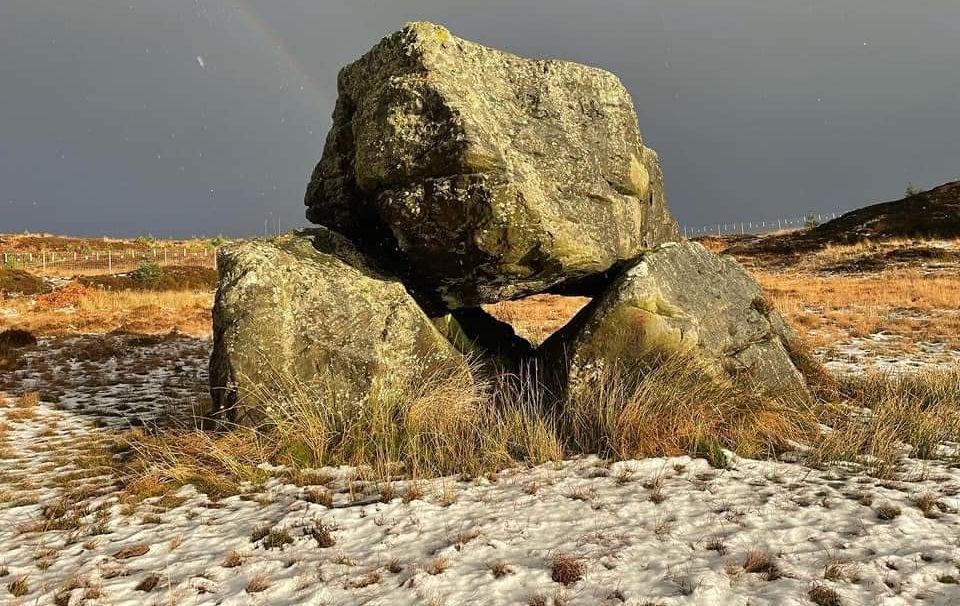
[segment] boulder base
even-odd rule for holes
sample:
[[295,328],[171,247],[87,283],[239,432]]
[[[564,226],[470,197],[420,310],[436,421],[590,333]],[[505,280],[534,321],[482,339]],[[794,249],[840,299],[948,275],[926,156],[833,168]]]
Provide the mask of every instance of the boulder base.
[[214,345],[210,363],[211,390],[216,413],[238,423],[255,424],[263,418],[260,399],[247,396],[272,387],[334,379],[344,402],[361,402],[373,389],[388,388],[446,367],[464,367],[464,360],[419,307],[399,281],[376,268],[342,236],[322,228],[290,233],[267,241],[251,241],[222,248],[217,256],[220,278],[214,308]]
[[714,372],[728,375],[746,387],[777,395],[809,395],[804,379],[793,363],[789,353],[794,336],[781,317],[764,298],[759,285],[733,258],[716,255],[694,241],[666,244],[644,255],[618,278],[601,297],[597,298],[541,347],[540,356],[547,371],[557,371],[559,389],[569,392],[581,388],[612,364],[632,365],[654,363],[658,357],[684,353],[698,359]]
[[307,219],[342,232],[378,258],[395,260],[404,277],[449,308],[470,307],[539,292],[566,283],[589,284],[588,279],[663,242],[677,239],[677,227],[666,207],[663,179],[657,154],[643,144],[631,98],[616,76],[603,70],[558,60],[529,60],[454,37],[446,28],[427,23],[414,23],[384,39],[359,60],[341,70],[332,129],[306,192]]

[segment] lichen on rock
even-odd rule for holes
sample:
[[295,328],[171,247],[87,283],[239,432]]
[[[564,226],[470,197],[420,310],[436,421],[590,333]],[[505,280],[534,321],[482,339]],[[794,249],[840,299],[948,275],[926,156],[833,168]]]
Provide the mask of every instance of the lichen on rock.
[[676,226],[666,207],[662,174],[656,152],[644,145],[630,96],[617,77],[607,71],[566,61],[526,59],[454,37],[443,27],[427,23],[413,23],[383,40],[365,55],[341,71],[333,126],[306,193],[309,220],[342,232],[368,251],[395,260],[402,274],[451,308],[471,307],[543,291],[566,282],[581,282],[658,244],[678,238]]
[[541,346],[539,358],[555,377],[560,389],[567,392],[584,387],[607,366],[617,364],[627,368],[655,365],[658,359],[679,355],[695,358],[705,371],[727,376],[751,390],[778,395],[808,395],[804,378],[791,361],[789,350],[795,337],[776,310],[766,302],[759,286],[746,270],[730,257],[716,255],[695,242],[667,243],[644,255],[615,281],[604,294],[581,311],[570,323]]
[[218,257],[220,280],[214,307],[214,345],[210,363],[211,387],[215,413],[236,422],[257,424],[264,416],[259,399],[244,397],[273,385],[306,385],[319,380],[334,380],[344,402],[356,402],[368,397],[372,390],[382,391],[445,367],[466,369],[465,360],[444,337],[408,293],[402,283],[373,264],[340,235],[322,228],[292,232],[271,240],[246,242],[221,248]]

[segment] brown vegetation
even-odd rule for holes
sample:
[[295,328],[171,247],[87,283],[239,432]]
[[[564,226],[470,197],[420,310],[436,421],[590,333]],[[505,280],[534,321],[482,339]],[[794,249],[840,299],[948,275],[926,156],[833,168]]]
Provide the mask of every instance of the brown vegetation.
[[88,250],[109,250],[118,251],[134,249],[139,250],[148,250],[160,246],[183,248],[194,250],[211,247],[211,240],[198,238],[182,240],[159,240],[147,235],[134,238],[88,237],[63,236],[43,233],[22,233],[18,234],[0,234],[0,252],[14,252],[38,254],[44,251],[53,251],[65,253],[82,253]]
[[246,586],[245,591],[248,593],[258,593],[268,590],[272,585],[272,581],[269,576],[262,574],[258,574],[251,579]]
[[612,367],[605,370],[600,378],[575,394],[565,406],[573,441],[582,452],[593,452],[624,459],[652,456],[688,454],[705,457],[718,466],[724,466],[723,447],[748,456],[770,454],[790,440],[803,441],[811,436],[815,421],[811,403],[800,399],[757,393],[719,377],[715,378],[695,361],[683,356],[660,361],[657,367],[646,369]]
[[754,548],[749,551],[746,556],[743,563],[743,571],[749,573],[756,573],[763,574],[767,580],[775,580],[781,577],[781,572],[777,563],[775,556],[765,549],[759,548]]
[[842,606],[842,601],[839,594],[833,589],[821,583],[814,583],[808,591],[808,596],[812,602],[818,606]]
[[550,558],[551,576],[552,580],[565,586],[573,584],[580,580],[583,576],[586,570],[586,565],[583,560],[570,553],[557,553]]
[[[557,407],[532,399],[533,386],[474,383],[459,375],[438,375],[396,392],[375,394],[347,416],[331,385],[274,387],[246,397],[262,398],[259,409],[270,411],[260,428],[226,427],[214,432],[196,429],[196,421],[179,429],[137,430],[127,433],[127,451],[120,472],[129,493],[144,498],[189,483],[214,496],[238,493],[242,481],[263,482],[267,473],[258,467],[262,462],[290,466],[291,478],[299,477],[297,469],[348,463],[358,468],[358,478],[379,486],[384,500],[400,496],[406,502],[426,496],[418,477],[465,472],[476,476],[521,462],[537,463],[579,453],[595,453],[615,458],[686,454],[703,457],[719,468],[727,465],[726,449],[751,457],[774,454],[797,443],[811,444],[806,460],[816,466],[835,461],[869,461],[870,470],[882,475],[893,471],[909,444],[914,457],[933,457],[940,442],[960,439],[960,369],[899,376],[877,375],[831,381],[829,388],[819,388],[820,401],[787,400],[759,394],[708,376],[688,360],[674,359],[639,374],[610,373],[559,408],[566,411],[562,418],[556,415]],[[332,507],[332,490],[310,487],[303,498]],[[651,500],[662,502],[667,495],[653,482],[649,487]],[[398,475],[415,478],[401,491],[393,487]],[[325,478],[303,479],[299,483],[329,484]],[[827,423],[831,431],[821,434],[818,423]]]
[[36,335],[55,335],[85,333],[105,333],[118,330],[140,333],[157,334],[175,331],[191,335],[206,336],[211,333],[210,311],[213,297],[212,293],[205,291],[166,291],[160,292],[128,291],[110,292],[79,286],[61,294],[53,293],[57,298],[39,300],[35,303],[27,298],[10,299],[3,305],[15,313],[11,316],[0,316],[0,329],[13,328],[27,330]]
[[904,336],[903,345],[909,346],[918,342],[942,342],[954,348],[960,348],[960,296],[960,275],[929,275],[912,270],[898,273],[884,273],[866,276],[837,276],[829,277],[789,272],[771,273],[760,271],[755,274],[775,305],[814,346],[824,346],[853,337],[865,337],[882,332]]
[[[391,489],[398,476],[413,477],[464,472],[477,476],[518,462],[538,463],[584,452],[619,458],[685,454],[705,457],[717,466],[726,466],[725,449],[747,456],[764,456],[801,441],[813,445],[808,461],[815,464],[872,457],[874,471],[888,472],[903,454],[900,444],[911,444],[913,457],[933,457],[940,441],[960,439],[960,371],[925,373],[909,378],[878,376],[838,381],[829,376],[813,358],[799,353],[805,374],[816,383],[820,403],[757,393],[723,380],[712,379],[688,359],[666,360],[656,368],[608,369],[601,378],[562,403],[546,401],[532,373],[475,383],[464,373],[437,374],[417,383],[379,391],[363,402],[344,403],[338,399],[335,379],[307,386],[281,381],[244,395],[246,403],[271,412],[258,429],[224,426],[215,431],[199,431],[197,418],[177,428],[131,431],[125,438],[126,452],[117,469],[132,500],[153,496],[189,482],[212,495],[235,494],[243,481],[262,482],[267,474],[258,467],[264,461],[299,468],[344,463],[362,468],[363,479]],[[914,309],[931,315],[930,334],[939,329],[956,337],[960,332],[933,311],[943,308],[960,309],[960,278],[915,273],[833,277],[758,273],[773,300],[805,334],[816,321],[818,340],[832,321],[841,329],[867,333],[874,328],[857,309]],[[74,283],[74,287],[38,299],[20,298],[5,301],[19,327],[41,335],[125,329],[145,333],[160,333],[175,329],[193,334],[209,334],[210,293],[189,291],[104,291]],[[578,311],[588,300],[544,295],[491,306],[492,310],[532,337],[547,335]],[[332,507],[333,491],[310,488],[303,498]],[[407,500],[424,497],[413,481],[400,496]],[[824,421],[833,431],[818,436],[817,421]],[[657,488],[648,497],[661,502],[666,495]],[[815,309],[836,310],[815,321]],[[839,326],[841,313],[849,313],[850,326]],[[870,418],[850,413],[859,409],[871,410]],[[32,414],[27,406],[11,420]],[[2,315],[0,329],[12,320]],[[342,414],[345,406],[357,414]]]
[[155,275],[136,271],[120,274],[90,276],[78,278],[78,282],[84,285],[107,290],[181,291],[193,290],[204,291],[212,291],[216,288],[217,280],[217,273],[215,269],[196,266],[166,266],[161,268],[157,266]]
[[517,333],[535,345],[540,343],[564,325],[589,302],[590,298],[540,294],[512,301],[505,301],[483,307],[486,311],[498,319],[511,325]]
[[867,457],[874,472],[883,475],[891,472],[903,454],[903,445],[908,445],[912,457],[924,459],[936,456],[938,445],[943,442],[960,440],[960,368],[929,370],[913,374],[893,375],[877,373],[844,379],[839,382],[839,397],[845,401],[823,404],[820,419],[831,428],[830,432],[819,437],[814,443],[808,459],[814,465],[836,460],[858,461]]
[[50,286],[42,279],[23,270],[4,267],[0,264],[0,296],[7,294],[13,294],[32,295],[45,293],[51,290]]
[[7,329],[0,332],[0,371],[7,370],[5,371],[15,370],[19,364],[21,354],[20,349],[37,345],[37,340],[35,336],[28,331],[20,329]]

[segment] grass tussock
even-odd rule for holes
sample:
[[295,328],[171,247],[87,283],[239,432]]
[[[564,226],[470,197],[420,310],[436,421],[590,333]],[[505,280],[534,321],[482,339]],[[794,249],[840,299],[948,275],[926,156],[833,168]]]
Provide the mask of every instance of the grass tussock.
[[313,467],[344,463],[373,470],[377,477],[387,478],[398,468],[412,476],[466,473],[478,475],[520,460],[544,461],[562,458],[563,449],[543,402],[536,400],[530,382],[520,377],[502,378],[495,383],[474,379],[481,373],[460,369],[436,371],[413,383],[375,386],[368,398],[358,402],[348,401],[333,378],[306,386],[282,375],[275,385],[260,384],[252,393],[242,394],[240,407],[251,407],[265,414],[258,428],[267,438],[279,463]]
[[[544,463],[573,454],[594,453],[613,460],[685,454],[705,458],[716,467],[728,467],[728,451],[747,457],[763,457],[806,444],[810,464],[821,465],[836,461],[866,461],[881,473],[892,469],[908,449],[915,458],[935,457],[941,441],[960,441],[960,369],[897,376],[881,375],[841,379],[833,378],[806,356],[816,399],[762,393],[716,375],[687,357],[667,358],[643,369],[610,368],[562,401],[551,400],[533,367],[515,375],[483,380],[478,370],[440,371],[412,383],[376,386],[363,401],[348,401],[334,379],[304,385],[285,375],[270,385],[261,382],[254,392],[241,394],[237,409],[256,411],[261,416],[255,426],[225,425],[212,432],[190,427],[157,431],[138,429],[129,433],[122,476],[131,500],[160,495],[187,483],[215,497],[239,493],[245,483],[260,485],[269,474],[261,464],[282,465],[305,484],[312,484],[303,470],[346,464],[357,469],[356,484],[382,486],[386,501],[398,496],[407,501],[424,497],[416,478],[460,474],[477,477],[520,463]],[[315,489],[304,498],[332,507],[332,491]],[[402,494],[392,487],[401,477],[414,479]],[[656,503],[666,496],[659,489],[649,495]]]
[[912,457],[922,459],[935,458],[941,442],[960,440],[960,367],[946,369],[928,370],[914,373],[894,374],[877,373],[844,379],[838,383],[841,402],[825,406],[821,418],[830,430],[816,441],[810,454],[811,462],[817,464],[838,460],[866,462],[881,476],[891,470],[907,450]]
[[586,564],[582,559],[571,553],[562,552],[554,554],[550,559],[551,576],[552,580],[565,586],[571,585],[582,579],[586,571]]
[[808,591],[808,596],[811,602],[819,606],[842,606],[843,603],[839,594],[837,591],[821,583],[814,583]]
[[268,576],[264,574],[259,574],[251,578],[245,588],[246,593],[250,594],[264,592],[272,586],[272,579]]
[[767,580],[771,581],[779,579],[782,575],[775,556],[765,549],[761,548],[753,548],[746,555],[743,564],[743,570],[747,573],[755,573],[762,574]]
[[9,593],[15,597],[21,597],[26,595],[30,592],[29,579],[28,575],[22,575],[15,578],[14,580],[7,584],[7,589]]
[[[140,499],[158,495],[183,484],[192,484],[208,494],[219,496],[238,493],[245,482],[260,484],[268,474],[259,467],[263,462],[299,469],[347,464],[359,469],[364,478],[388,484],[399,476],[412,478],[463,473],[478,476],[522,461],[538,463],[562,458],[565,451],[554,420],[527,377],[511,377],[490,381],[474,380],[469,372],[437,372],[415,383],[377,387],[363,402],[348,401],[334,379],[305,385],[283,375],[272,385],[261,383],[253,392],[242,394],[237,407],[257,411],[261,416],[255,427],[226,425],[215,431],[205,431],[193,426],[159,431],[138,429],[128,433],[123,473],[128,494]],[[421,498],[408,489],[403,498]]]
[[688,358],[674,358],[639,372],[610,372],[566,402],[549,401],[535,369],[487,381],[474,379],[478,372],[441,371],[414,383],[377,388],[361,402],[346,401],[334,380],[306,385],[284,376],[271,386],[261,382],[254,392],[241,394],[238,410],[256,410],[262,417],[255,427],[232,426],[223,431],[185,430],[156,432],[140,430],[131,433],[127,488],[133,495],[152,496],[189,482],[211,495],[237,494],[243,482],[262,483],[266,473],[258,466],[264,462],[299,469],[345,464],[355,466],[367,479],[388,485],[399,476],[414,478],[462,473],[478,476],[519,463],[544,463],[575,453],[595,453],[621,459],[684,454],[707,457],[716,466],[726,466],[725,448],[749,457],[772,453],[789,440],[804,441],[816,424],[808,403],[759,395],[709,373]]
[[683,357],[673,357],[661,361],[658,365],[639,370],[616,367],[603,370],[600,377],[573,395],[567,405],[567,416],[573,441],[579,450],[621,459],[687,454],[705,457],[717,466],[724,466],[724,448],[751,457],[772,453],[792,440],[800,442],[810,438],[816,420],[810,403],[801,398],[789,398],[762,394],[716,376],[693,360]]
[[239,428],[226,432],[208,432],[197,429],[168,430],[160,432],[153,432],[138,428],[127,434],[124,441],[126,457],[121,466],[121,477],[128,500],[135,501],[162,495],[170,490],[190,483],[199,490],[215,497],[239,493],[243,482],[261,483],[267,474],[256,466],[270,459],[271,448],[262,435],[250,428]]

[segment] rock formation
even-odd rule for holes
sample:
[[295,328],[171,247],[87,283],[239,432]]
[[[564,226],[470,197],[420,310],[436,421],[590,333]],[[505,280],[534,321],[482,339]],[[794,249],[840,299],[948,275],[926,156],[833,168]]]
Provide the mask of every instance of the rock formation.
[[643,145],[630,96],[615,75],[599,69],[557,60],[528,60],[454,37],[445,28],[427,23],[414,23],[383,40],[359,60],[341,70],[332,129],[306,193],[308,219],[346,234],[366,250],[397,251],[402,271],[415,285],[438,296],[448,308],[469,307],[544,291],[555,285],[596,275],[660,243],[678,238],[675,224],[666,207],[658,154]]
[[306,384],[318,380],[335,380],[344,402],[359,402],[375,389],[387,389],[439,368],[463,365],[463,358],[413,300],[399,280],[383,273],[340,235],[322,228],[290,233],[268,241],[251,241],[221,248],[218,257],[220,280],[214,307],[214,349],[211,360],[211,388],[215,411],[237,422],[253,424],[260,420],[257,397],[260,389],[281,389],[292,383]]
[[[336,376],[347,400],[359,401],[384,386],[414,380],[435,368],[467,368],[466,352],[511,369],[537,355],[567,392],[600,364],[641,360],[682,350],[707,361],[712,368],[762,389],[804,389],[803,379],[791,363],[784,346],[791,336],[778,315],[763,302],[758,285],[732,259],[719,257],[694,244],[663,244],[678,239],[676,225],[667,210],[658,156],[642,142],[630,97],[616,76],[598,69],[556,60],[528,60],[456,38],[442,27],[416,22],[388,37],[341,72],[334,120],[322,157],[306,190],[307,218],[326,227],[228,247],[219,254],[220,279],[215,306],[211,383],[216,411],[239,422],[256,423],[263,412],[243,395],[283,379],[306,383]],[[548,291],[596,295],[595,301],[536,352],[508,326],[480,310],[478,305]]]
[[661,357],[683,354],[696,358],[718,374],[726,374],[748,388],[775,394],[806,394],[806,383],[790,359],[789,346],[795,337],[779,315],[766,301],[758,284],[733,258],[716,255],[695,242],[666,244],[643,255],[639,261],[627,269],[608,290],[580,312],[568,325],[553,335],[541,347],[541,359],[548,372],[556,377],[561,391],[575,390],[587,384],[606,367],[618,363],[627,369],[655,362]]

